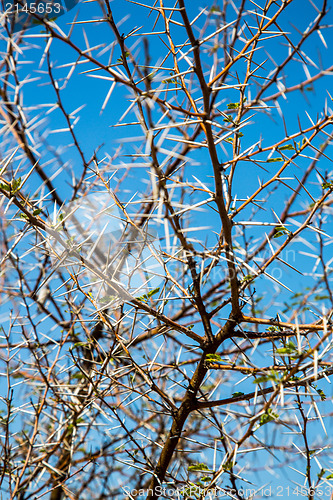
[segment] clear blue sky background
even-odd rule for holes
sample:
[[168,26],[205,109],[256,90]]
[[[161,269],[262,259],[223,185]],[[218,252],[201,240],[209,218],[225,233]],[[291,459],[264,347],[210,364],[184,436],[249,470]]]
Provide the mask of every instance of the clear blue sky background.
[[[100,110],[110,86],[109,82],[80,73],[89,68],[82,64],[63,92],[64,103],[67,112],[72,112],[81,106],[86,105],[79,113],[81,117],[75,129],[78,138],[83,146],[87,160],[99,146],[103,145],[99,155],[101,159],[106,153],[112,157],[120,142],[138,135],[138,130],[133,127],[113,128],[128,105],[129,90],[116,88],[102,115]],[[24,86],[24,104],[31,107],[31,116],[38,115],[43,121],[39,126],[40,132],[67,127],[59,111],[47,112],[56,99],[53,88],[44,85],[43,67],[38,66],[40,51],[27,52],[27,59],[34,62],[23,66],[21,71],[32,78],[38,77],[40,81],[32,81]],[[333,95],[332,75],[328,75],[320,82],[316,82],[315,89],[302,95],[298,93],[288,96],[288,101],[279,100],[290,135],[298,129],[298,117],[304,126],[310,126],[305,110],[315,120],[327,102],[331,104],[326,89]],[[273,119],[261,114],[251,120],[252,124],[247,127],[244,142],[251,144],[264,135],[264,146],[285,136],[277,113],[272,111]],[[148,20],[144,9],[123,0],[118,0],[111,3],[116,23],[124,19],[119,31],[126,34],[136,26],[151,26],[152,22]],[[285,16],[291,38],[298,39],[292,24],[304,32],[315,11],[309,2],[304,1],[302,11],[299,2],[292,3]],[[316,43],[306,44],[303,49],[312,60],[317,61],[319,52],[323,68],[333,64],[333,28],[328,28],[323,33],[329,49],[325,49],[319,37],[310,38]],[[58,19],[57,24],[67,33],[69,25],[78,12],[78,20],[100,18],[100,9],[93,3],[81,3],[71,11]],[[67,149],[68,133],[49,134],[47,139],[53,146],[63,148],[62,159],[73,166],[75,171],[82,162],[73,148]],[[114,37],[106,23],[100,23],[98,27],[94,24],[84,26],[90,45],[111,44]],[[244,163],[237,173],[237,198],[243,198],[258,185],[257,177],[248,172],[248,166]],[[208,157],[201,152],[192,154],[197,163],[190,171],[204,182],[211,182],[212,169]],[[74,52],[55,41],[51,48],[52,59],[55,66],[73,62]],[[283,281],[296,292],[305,281],[311,287],[311,277],[305,278],[290,270],[284,268]],[[63,198],[71,197],[70,177],[62,174],[53,181]],[[265,46],[274,60],[288,49],[272,40]],[[275,486],[290,484],[289,480],[303,481],[290,469],[288,478],[279,476],[279,471],[275,470],[276,477]],[[310,271],[314,263],[314,258],[297,255],[297,262],[289,262]],[[134,190],[145,189],[138,175],[128,178],[129,198]],[[288,84],[296,84],[305,79],[305,72],[300,74],[299,65],[289,74]],[[163,45],[155,36],[156,44],[150,46],[153,64],[159,60]],[[190,17],[194,17],[205,4],[198,1],[187,2]],[[258,284],[258,289],[271,295],[274,286],[263,277]],[[127,42],[135,54],[143,48],[138,39],[133,37]],[[279,215],[284,205],[284,200],[279,193],[274,200],[274,209]],[[333,170],[329,161],[324,159],[320,163],[320,172]],[[74,29],[73,41],[83,40],[81,25]],[[272,212],[260,213],[261,220],[275,222]],[[272,482],[272,476],[263,470],[259,483]],[[55,76],[65,75],[70,71],[69,67],[55,69]],[[238,96],[231,92],[225,95],[226,103],[236,101]],[[265,466],[266,454],[258,452],[258,462]],[[300,168],[298,176],[308,164],[308,160],[298,162]],[[134,152],[129,144],[124,144],[123,149],[124,154]],[[291,294],[284,292],[278,300],[281,304]],[[328,396],[333,392],[326,383],[321,383]],[[8,312],[7,307],[0,309],[0,318],[4,318]],[[29,35],[40,33],[40,27],[29,30]],[[333,235],[333,227],[331,219],[326,229]],[[38,181],[37,176],[31,183],[32,190],[37,187]],[[42,112],[34,110],[34,106],[44,104]],[[308,70],[312,76],[317,71],[309,65]],[[313,432],[323,434],[315,423]],[[261,432],[270,433],[270,426],[265,426]],[[311,240],[315,235],[309,231],[305,234]],[[273,163],[269,168],[271,173],[277,166]],[[226,154],[221,148],[220,154],[221,160]],[[258,234],[256,229],[251,229],[255,238]],[[49,166],[50,173],[55,171],[54,166]],[[326,151],[330,157],[332,145]],[[275,312],[282,307],[278,302]],[[253,390],[254,386],[248,385],[247,390]],[[333,1],[329,0],[330,8],[333,8]],[[269,175],[262,172],[261,179]],[[199,226],[204,219],[199,216]],[[330,22],[333,26],[333,17],[331,13]],[[238,218],[244,221],[244,213]],[[120,166],[117,159],[114,167]],[[237,386],[233,390],[244,390]],[[327,251],[332,253],[330,245]],[[297,249],[297,242],[292,248]]]

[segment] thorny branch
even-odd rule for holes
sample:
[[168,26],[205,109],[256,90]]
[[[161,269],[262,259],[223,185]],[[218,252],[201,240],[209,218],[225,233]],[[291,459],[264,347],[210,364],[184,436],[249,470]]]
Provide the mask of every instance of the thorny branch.
[[[0,416],[2,456],[0,488],[4,498],[75,499],[185,497],[209,498],[212,492],[238,499],[256,498],[243,484],[253,484],[259,492],[264,483],[277,484],[270,470],[281,470],[283,481],[293,461],[291,484],[299,484],[309,499],[329,487],[332,474],[327,431],[329,384],[332,374],[332,219],[333,183],[330,153],[333,114],[327,76],[331,74],[330,1],[274,0],[209,2],[203,9],[186,1],[123,2],[82,2],[81,7],[55,19],[32,12],[22,29],[14,29],[19,20],[2,4],[0,104],[0,206],[1,378]],[[130,17],[124,17],[124,4]]]

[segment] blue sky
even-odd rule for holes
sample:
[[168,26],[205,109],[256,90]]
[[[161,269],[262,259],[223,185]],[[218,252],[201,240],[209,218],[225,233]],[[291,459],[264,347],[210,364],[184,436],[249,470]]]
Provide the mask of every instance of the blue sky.
[[[112,96],[101,115],[100,111],[110,87],[110,82],[82,73],[90,66],[83,64],[78,66],[62,94],[66,111],[70,113],[84,105],[75,129],[87,159],[101,146],[98,157],[113,156],[120,143],[124,157],[115,160],[114,169],[130,159],[125,155],[133,153],[133,144],[128,139],[142,135],[138,127],[113,127],[126,109],[131,98],[128,89],[115,88]],[[46,137],[52,147],[57,148],[62,157],[59,163],[47,166],[46,170],[53,174],[64,161],[79,175],[81,160],[74,148],[68,148],[70,140],[66,132],[49,133],[50,129],[61,129],[67,126],[59,110],[51,110],[57,97],[50,85],[45,85],[45,62],[39,66],[41,51],[37,48],[21,56],[22,63],[20,73],[34,80],[24,85],[24,104],[30,108],[30,116],[40,116],[39,134]],[[313,90],[288,95],[288,100],[279,99],[279,103],[290,134],[298,130],[298,118],[304,127],[311,125],[306,112],[314,119],[323,109],[326,102],[331,103],[327,90],[333,95],[332,74],[315,83]],[[244,129],[244,148],[263,137],[263,146],[276,141],[285,134],[277,111],[272,109],[271,116],[260,114],[252,118],[249,126]],[[118,0],[111,3],[116,22],[123,21],[118,30],[127,34],[135,27],[152,25],[152,21],[144,13],[144,9],[122,0]],[[237,171],[234,192],[238,198],[244,198],[258,186],[258,174],[263,181],[276,170],[276,163],[266,164],[268,172],[258,169],[254,176],[247,163],[242,163]],[[288,8],[284,20],[291,36],[297,39],[293,23],[303,32],[313,16],[314,9],[309,2],[304,2],[304,7],[299,12],[299,2],[295,2]],[[309,58],[318,62],[318,52],[322,66],[327,67],[332,64],[333,30],[329,28],[323,31],[328,48],[324,47],[319,34],[312,44],[305,44],[305,51]],[[56,67],[72,63],[77,57],[73,50],[54,40],[51,49],[51,58],[55,67],[54,73],[57,78],[66,77],[70,67]],[[76,14],[78,20],[100,18],[100,10],[94,3],[81,3],[58,20],[58,25],[66,33]],[[195,163],[188,168],[188,175],[200,176],[201,182],[212,183],[212,170],[208,156],[200,151],[190,154]],[[113,36],[109,27],[105,23],[84,25],[84,29],[90,46],[113,43]],[[301,276],[289,269],[283,267],[283,282],[296,293],[301,285],[312,286],[312,277]],[[312,76],[317,71],[308,60],[305,70],[298,64],[293,64],[287,80],[291,84],[296,84],[305,79],[307,70]],[[287,48],[279,46],[274,39],[265,44],[268,60],[261,74],[267,74],[272,67],[269,58],[278,59]],[[63,172],[53,180],[64,200],[72,194],[70,184],[72,180],[69,173]],[[289,254],[290,263],[310,272],[314,263],[314,258],[301,254]],[[130,198],[134,191],[142,191],[145,186],[139,170],[128,178],[128,192],[122,196]],[[267,302],[274,293],[279,294],[276,287],[265,278],[260,278],[255,286],[263,294]],[[272,193],[269,204],[279,214],[283,208],[288,191]],[[300,176],[308,164],[308,159],[302,159],[284,173],[285,177],[291,177],[298,170]],[[150,45],[153,64],[160,60],[163,46],[156,35],[155,43]],[[282,308],[284,301],[290,300],[290,293],[284,291],[278,295],[276,306],[271,308],[272,316]],[[142,46],[138,38],[131,37],[128,44],[132,51],[143,60]],[[190,17],[194,17],[204,4],[199,1],[188,2]],[[40,33],[40,26],[28,31],[29,39],[38,45],[43,45],[44,41],[33,36]],[[237,93],[232,91],[224,93],[222,107],[238,99]],[[74,28],[73,41],[80,43],[84,40],[81,24]],[[274,216],[271,210],[257,214],[261,221],[275,222]],[[329,160],[321,159],[319,171],[332,170]],[[313,175],[313,194],[319,196],[320,185]],[[309,244],[315,241],[315,234],[309,230],[305,233]],[[249,228],[247,232],[257,238],[260,232],[260,228]],[[30,185],[31,191],[37,188],[39,180],[33,176]],[[207,223],[205,214],[198,214],[198,224]],[[310,203],[304,192],[298,205]],[[332,236],[333,229],[331,216],[326,231]],[[0,317],[5,317],[8,312],[7,306],[0,308]],[[333,391],[322,381],[321,385],[330,396]],[[227,159],[226,150],[219,150],[221,160]],[[271,477],[263,471],[261,477],[270,482]],[[236,220],[244,220],[249,214],[248,210]],[[249,383],[244,383],[248,391],[255,388]],[[106,51],[101,57],[104,62],[109,59]],[[290,250],[301,248],[300,243],[295,243]],[[209,224],[214,226],[215,220],[210,214]],[[315,423],[313,432],[319,432],[319,424]],[[120,51],[115,47],[115,58],[120,57]],[[258,451],[258,463],[265,464]],[[332,254],[331,246],[327,246],[327,255]],[[33,108],[38,105],[44,105],[39,111]],[[48,156],[41,158],[44,163],[48,161]],[[326,151],[330,157],[332,145]],[[290,472],[291,478],[296,480],[297,476]],[[240,390],[239,385],[229,390]],[[269,433],[268,425],[262,432]],[[281,484],[281,479],[277,479],[276,485]],[[331,13],[329,19],[333,21]]]

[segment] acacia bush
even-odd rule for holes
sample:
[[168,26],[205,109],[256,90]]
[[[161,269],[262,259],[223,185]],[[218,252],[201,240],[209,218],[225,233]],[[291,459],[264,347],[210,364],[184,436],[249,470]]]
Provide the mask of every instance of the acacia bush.
[[2,498],[7,499],[199,498],[247,499],[301,495],[307,498],[332,498],[331,430],[332,320],[332,222],[333,182],[330,153],[333,116],[329,80],[333,68],[328,57],[332,48],[330,1],[292,0],[228,0],[204,3],[153,1],[149,3],[101,0],[81,3],[76,9],[56,19],[31,11],[21,24],[7,4],[2,4],[0,104],[1,136],[0,154],[1,266],[1,385],[0,412],[2,459],[0,474]]

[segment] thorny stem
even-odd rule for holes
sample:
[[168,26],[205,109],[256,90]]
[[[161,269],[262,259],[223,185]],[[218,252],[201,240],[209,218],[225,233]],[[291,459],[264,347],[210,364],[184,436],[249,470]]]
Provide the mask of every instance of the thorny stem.
[[[332,376],[332,310],[330,235],[333,185],[329,154],[324,154],[331,142],[332,111],[326,102],[316,115],[323,82],[332,66],[315,55],[315,40],[326,46],[324,36],[329,2],[323,0],[320,7],[309,2],[308,28],[289,26],[289,11],[300,5],[307,17],[305,3],[297,0],[221,2],[196,12],[192,4],[179,0],[170,7],[160,0],[146,6],[136,1],[127,4],[145,15],[134,20],[122,19],[117,5],[104,0],[98,21],[78,12],[67,34],[61,21],[30,14],[46,31],[13,33],[10,12],[4,13],[5,34],[1,40],[0,116],[2,129],[0,148],[0,269],[1,317],[2,381],[8,386],[0,419],[4,461],[0,474],[0,484],[13,499],[48,496],[49,500],[127,496],[134,499],[140,488],[149,489],[148,498],[157,498],[157,488],[169,484],[177,491],[200,483],[202,498],[216,486],[231,497],[242,499],[240,480],[251,482],[262,464],[256,467],[258,439],[262,452],[282,457],[281,469],[291,460],[302,461],[289,444],[265,440],[260,430],[264,424],[281,433],[282,425],[295,430],[298,413],[305,451],[302,465],[309,489],[313,487],[313,441],[306,405],[315,409],[315,434],[327,415],[323,388]],[[66,206],[65,198],[79,203],[90,194],[108,193],[119,213],[114,217],[120,230],[118,258],[105,250],[103,230],[93,228],[82,245],[68,247],[67,221],[55,225],[49,221]],[[148,244],[149,257],[157,256],[157,270],[146,270],[147,252],[136,253],[136,235],[143,235],[148,226],[157,229],[161,253]],[[290,118],[293,97],[299,93],[310,95],[312,107],[299,112],[298,123]],[[48,99],[34,102],[29,96],[30,73],[39,77]],[[92,89],[79,126],[80,92],[88,78]],[[99,300],[103,286],[117,298],[116,303]],[[318,451],[328,470],[330,465],[323,445]],[[84,235],[85,223],[78,219],[76,226]],[[35,61],[27,73],[28,54]],[[123,277],[129,277],[133,288],[124,284]],[[288,258],[287,248],[294,252],[295,260]],[[195,470],[195,459],[204,470]],[[115,137],[122,138],[113,150]],[[322,470],[315,485],[321,485]],[[81,127],[89,119],[89,130]]]

